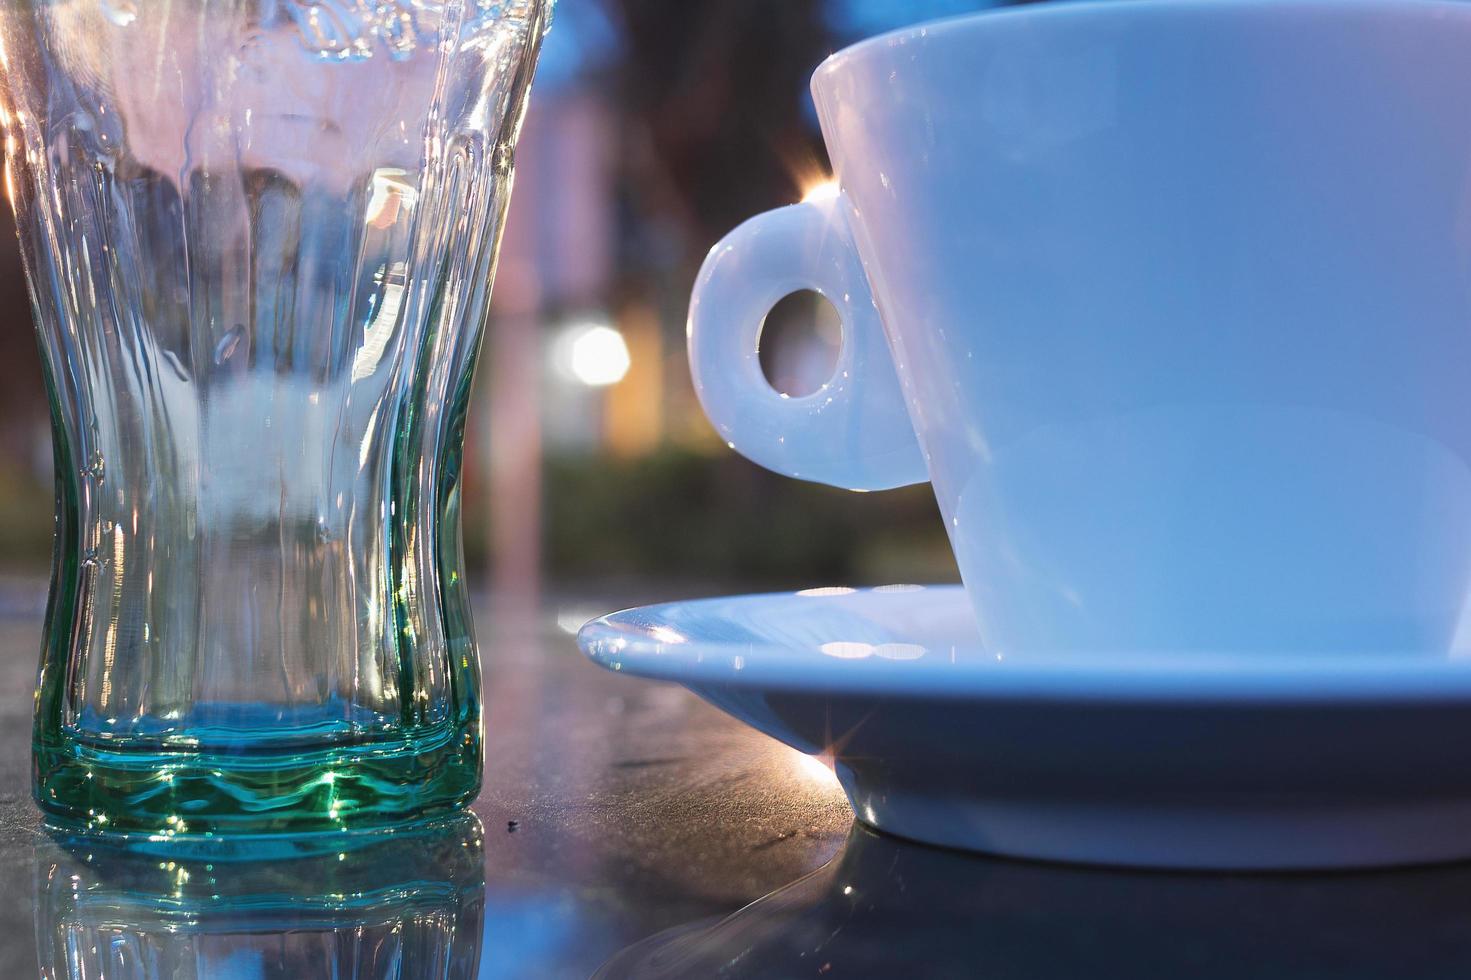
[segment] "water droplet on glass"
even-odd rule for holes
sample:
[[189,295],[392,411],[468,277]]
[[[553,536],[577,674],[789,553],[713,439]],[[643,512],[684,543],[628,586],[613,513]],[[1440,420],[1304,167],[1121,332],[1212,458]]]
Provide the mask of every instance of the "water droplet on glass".
[[223,365],[233,354],[239,346],[245,334],[244,325],[236,324],[220,339],[216,345],[213,358],[216,365]]
[[105,458],[100,451],[94,450],[88,460],[87,465],[82,471],[82,477],[100,485],[105,481],[106,471],[106,463]]

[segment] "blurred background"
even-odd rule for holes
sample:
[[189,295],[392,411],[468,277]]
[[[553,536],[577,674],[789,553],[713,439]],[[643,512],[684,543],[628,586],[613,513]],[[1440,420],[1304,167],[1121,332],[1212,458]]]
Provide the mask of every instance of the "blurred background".
[[[955,579],[957,575],[928,486],[865,496],[779,478],[727,450],[696,404],[685,361],[684,324],[690,285],[709,246],[746,217],[800,199],[828,180],[827,162],[807,90],[809,73],[826,55],[862,37],[928,19],[1001,5],[974,0],[561,0],[542,61],[518,155],[517,183],[494,295],[467,449],[466,546],[480,585],[505,593],[691,594],[727,590]],[[0,574],[12,581],[41,578],[49,560],[52,524],[51,451],[42,378],[9,208],[0,229]],[[792,395],[820,387],[835,359],[838,325],[830,306],[811,293],[791,296],[774,309],[763,333],[761,357],[772,385]]]

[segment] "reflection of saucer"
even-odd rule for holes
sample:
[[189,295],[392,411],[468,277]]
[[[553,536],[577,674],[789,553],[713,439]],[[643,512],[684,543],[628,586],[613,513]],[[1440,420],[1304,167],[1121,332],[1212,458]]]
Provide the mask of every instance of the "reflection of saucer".
[[735,913],[663,932],[619,953],[594,976],[600,980],[670,980],[688,977],[757,978],[858,977],[1174,977],[1211,978],[1394,977],[1398,979],[1460,977],[1471,960],[1471,865],[1332,875],[1201,875],[1099,870],[993,859],[911,844],[858,827],[840,856],[823,868]]
[[586,625],[578,640],[591,659],[612,670],[680,682],[724,710],[803,751],[830,756],[860,819],[896,834],[932,843],[1026,857],[1162,867],[1299,868],[1383,865],[1471,858],[1471,680],[1471,662],[1424,656],[1033,657],[982,651],[970,606],[960,587],[898,587],[863,591],[836,589],[667,604],[614,614]]

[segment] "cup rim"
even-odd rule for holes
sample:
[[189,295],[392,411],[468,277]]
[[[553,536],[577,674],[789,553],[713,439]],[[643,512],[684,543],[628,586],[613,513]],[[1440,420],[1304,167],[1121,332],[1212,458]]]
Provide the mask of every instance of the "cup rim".
[[1403,12],[1409,8],[1471,16],[1471,6],[1464,0],[1126,0],[1060,0],[1015,7],[994,8],[930,20],[884,32],[858,41],[831,54],[818,64],[811,77],[811,87],[816,90],[821,79],[837,73],[849,63],[870,57],[891,48],[964,32],[995,21],[1063,19],[1097,15],[1107,10],[1110,18],[1116,13],[1145,14],[1165,9],[1188,10],[1192,13],[1293,8],[1331,8]]

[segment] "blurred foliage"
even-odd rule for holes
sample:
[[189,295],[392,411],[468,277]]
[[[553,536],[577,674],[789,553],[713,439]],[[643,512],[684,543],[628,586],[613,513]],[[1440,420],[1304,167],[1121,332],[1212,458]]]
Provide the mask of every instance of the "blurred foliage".
[[[735,456],[671,448],[637,460],[583,455],[546,461],[544,528],[546,570],[554,581],[577,584],[609,579],[667,581],[678,579],[774,588],[909,581],[929,582],[959,580],[940,517],[928,485],[875,494],[858,494],[782,478]],[[52,489],[25,470],[0,465],[0,571],[41,572],[49,563],[53,525]],[[464,511],[467,560],[473,568],[486,567],[489,511],[485,501],[472,499]]]
[[29,471],[12,465],[4,465],[10,460],[0,455],[0,570],[37,571],[45,568],[50,560],[54,519],[53,486],[35,479]]
[[571,457],[547,461],[545,529],[547,571],[556,579],[580,581],[606,576],[754,583],[777,588],[829,584],[959,580],[940,516],[928,485],[887,492],[880,497],[795,481],[764,471],[732,453],[716,455],[671,448],[645,458]]

